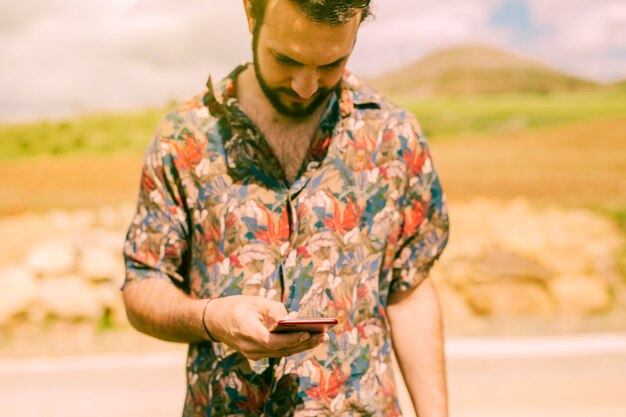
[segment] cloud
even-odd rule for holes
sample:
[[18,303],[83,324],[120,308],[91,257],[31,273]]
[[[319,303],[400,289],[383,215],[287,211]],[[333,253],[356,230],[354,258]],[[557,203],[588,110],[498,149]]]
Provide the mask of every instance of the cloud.
[[359,34],[357,46],[351,60],[352,67],[356,72],[367,75],[372,75],[403,66],[427,54],[439,49],[465,43],[482,43],[497,44],[497,39],[503,36],[501,31],[488,25],[489,11],[499,0],[477,0],[473,1],[457,0],[441,0],[437,2],[426,0],[394,0],[393,4],[379,1],[375,20],[364,24]]
[[530,7],[535,18],[539,24],[550,28],[549,32],[533,43],[531,53],[555,66],[586,77],[604,80],[613,80],[626,78],[626,57],[615,56],[615,51],[626,50],[626,4],[621,0],[553,0],[549,2],[538,0],[529,0]]
[[392,2],[378,3],[380,18],[363,27],[352,62],[362,73],[373,74],[395,67],[400,67],[438,49],[470,43],[483,43],[517,51],[543,61],[556,68],[581,77],[604,81],[610,81],[626,78],[626,3],[622,0],[443,0],[436,2],[421,0],[396,0]]
[[[240,3],[211,0],[190,0],[176,8],[172,1],[92,0],[88,2],[66,0],[65,8],[48,8],[47,13],[31,18],[19,13],[19,9],[8,10],[14,20],[12,29],[0,33],[0,61],[11,63],[0,67],[0,119],[26,118],[50,115],[59,116],[105,108],[123,108],[163,103],[170,99],[189,96],[201,90],[207,75],[211,72],[221,77],[236,63],[249,58],[249,37]],[[42,4],[48,4],[47,0],[40,0]]]
[[[210,0],[63,0],[26,0],[0,4],[0,120],[67,115],[80,111],[162,104],[173,98],[185,98],[201,90],[209,72],[218,78],[226,74],[234,65],[250,58],[250,39],[240,1]],[[349,66],[354,72],[369,76],[400,67],[441,48],[470,43],[485,43],[516,50],[543,60],[560,69],[591,78],[610,80],[626,77],[626,3],[621,0],[381,0],[373,0],[376,18],[363,25]]]

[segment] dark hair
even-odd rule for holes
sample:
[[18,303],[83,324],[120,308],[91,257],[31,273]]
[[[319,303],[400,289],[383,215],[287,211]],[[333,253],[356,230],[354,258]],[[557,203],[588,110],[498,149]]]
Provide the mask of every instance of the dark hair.
[[[318,23],[333,25],[337,25],[345,23],[352,19],[359,10],[362,10],[361,21],[371,15],[370,8],[370,0],[288,0],[295,3],[300,10],[311,20]],[[266,8],[268,0],[250,0],[251,6],[251,14],[256,20],[256,25],[260,26],[263,22]]]

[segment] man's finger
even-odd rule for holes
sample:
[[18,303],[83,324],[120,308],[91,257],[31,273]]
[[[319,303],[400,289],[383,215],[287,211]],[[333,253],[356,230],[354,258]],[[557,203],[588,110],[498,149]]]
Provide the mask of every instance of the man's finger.
[[280,358],[300,353],[314,348],[320,344],[328,341],[329,339],[328,334],[322,333],[324,334],[313,334],[305,340],[294,346],[279,348],[281,349],[273,349],[265,347],[260,344],[256,344],[254,347],[249,345],[247,346],[246,353],[247,357],[260,357]]
[[271,320],[272,324],[277,321],[286,317],[288,313],[284,305],[278,302],[270,301],[270,304],[267,305],[267,309],[266,311],[267,317]]
[[328,335],[323,333],[321,334],[312,334],[308,337],[300,339],[299,343],[291,346],[286,346],[282,348],[277,350],[277,351],[282,353],[284,356],[286,353],[290,354],[299,352],[307,350],[312,348],[316,346],[321,343],[328,341]]
[[268,342],[267,344],[270,349],[275,350],[279,350],[287,348],[292,348],[309,339],[310,339],[311,335],[307,332],[290,332],[288,333],[269,333]]
[[262,318],[263,325],[268,328],[272,326],[275,322],[287,316],[287,311],[285,307],[282,303],[276,301],[270,300],[265,299],[261,297],[250,297],[253,301],[255,308],[260,314]]
[[325,334],[314,334],[307,340],[301,343],[296,346],[283,349],[278,351],[272,352],[273,357],[283,357],[292,355],[300,353],[314,348],[321,344],[328,341],[328,336]]
[[283,318],[290,319],[294,319],[299,317],[299,312],[297,311],[291,311]]

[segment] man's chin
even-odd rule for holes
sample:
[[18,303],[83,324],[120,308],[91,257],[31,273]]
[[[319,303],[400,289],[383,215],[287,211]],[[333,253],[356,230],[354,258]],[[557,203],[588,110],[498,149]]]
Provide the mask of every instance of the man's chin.
[[275,108],[277,112],[286,117],[294,119],[303,119],[307,117],[312,115],[321,103],[317,103],[313,101],[299,102],[280,100],[280,103],[273,103]]

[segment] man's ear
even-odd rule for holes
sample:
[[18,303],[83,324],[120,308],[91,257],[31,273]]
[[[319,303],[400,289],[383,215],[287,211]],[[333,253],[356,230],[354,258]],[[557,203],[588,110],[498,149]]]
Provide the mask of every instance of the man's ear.
[[251,33],[253,33],[254,27],[255,27],[256,19],[253,15],[252,10],[252,5],[251,0],[243,0],[243,4],[245,9],[246,15],[249,31]]

